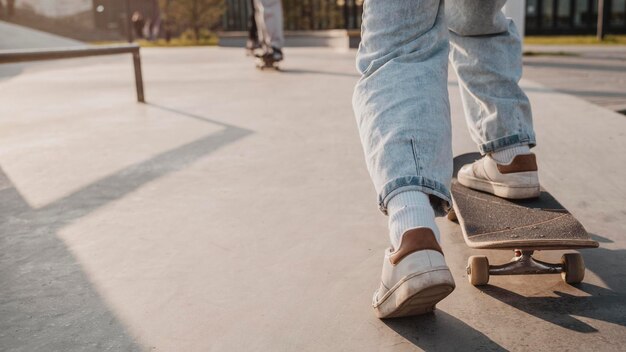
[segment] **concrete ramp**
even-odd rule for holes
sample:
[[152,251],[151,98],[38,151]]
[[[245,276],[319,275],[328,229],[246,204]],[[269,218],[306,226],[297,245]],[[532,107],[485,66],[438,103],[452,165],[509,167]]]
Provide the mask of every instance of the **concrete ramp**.
[[18,49],[39,48],[59,47],[78,46],[85,45],[85,43],[75,40],[36,30],[26,27],[2,21],[0,21],[0,50]]

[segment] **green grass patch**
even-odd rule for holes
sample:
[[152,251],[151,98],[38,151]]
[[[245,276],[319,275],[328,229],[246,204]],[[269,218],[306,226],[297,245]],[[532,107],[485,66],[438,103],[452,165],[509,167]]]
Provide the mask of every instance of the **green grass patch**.
[[607,35],[603,41],[599,41],[595,36],[528,36],[524,38],[524,44],[535,45],[626,45],[626,35]]
[[197,41],[193,39],[183,38],[173,38],[168,42],[164,39],[159,39],[156,41],[138,40],[137,43],[142,47],[176,47],[199,46],[214,46],[218,44],[219,40],[217,36],[206,38],[202,38]]

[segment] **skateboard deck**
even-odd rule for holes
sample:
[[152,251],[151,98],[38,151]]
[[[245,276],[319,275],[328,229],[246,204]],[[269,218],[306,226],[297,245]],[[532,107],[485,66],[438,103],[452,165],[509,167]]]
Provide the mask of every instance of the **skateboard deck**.
[[454,176],[451,188],[453,203],[453,209],[447,218],[458,221],[466,243],[470,248],[487,249],[515,250],[515,256],[511,263],[503,266],[489,266],[486,257],[471,257],[468,264],[468,276],[472,266],[475,273],[479,272],[478,278],[469,278],[472,284],[478,285],[487,283],[489,274],[498,275],[556,273],[570,271],[569,277],[563,279],[570,283],[580,282],[584,275],[584,264],[579,253],[567,254],[570,264],[564,258],[561,266],[541,262],[531,257],[535,250],[556,250],[590,248],[597,248],[599,243],[593,240],[580,222],[548,192],[542,188],[540,196],[536,198],[523,200],[508,200],[483,192],[470,189],[460,184],[456,179],[457,172],[464,165],[477,160],[481,157],[477,152],[454,157]]
[[[508,200],[486,193],[470,189],[462,185],[454,177],[451,189],[455,214],[462,229],[465,241],[469,247],[487,249],[562,249],[593,248],[598,247],[598,243],[592,240],[582,225],[545,189],[541,189],[541,195],[537,198],[522,200]],[[480,154],[474,153],[455,158],[455,164],[460,164],[456,170],[465,164],[470,163],[480,158]]]
[[543,189],[539,198],[524,200],[507,200],[482,192],[469,189],[454,180],[451,188],[455,212],[462,230],[467,245],[473,248],[494,249],[561,249],[594,248],[598,246],[597,242],[590,239],[589,235],[582,225],[549,193]]

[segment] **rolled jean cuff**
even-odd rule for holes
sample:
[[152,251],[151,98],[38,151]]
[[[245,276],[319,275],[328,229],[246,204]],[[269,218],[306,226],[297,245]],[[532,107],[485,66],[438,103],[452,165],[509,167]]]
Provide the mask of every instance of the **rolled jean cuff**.
[[527,145],[532,148],[536,145],[535,135],[531,134],[522,133],[518,134],[507,136],[479,145],[479,149],[482,155],[515,146],[523,145]]
[[388,215],[387,210],[387,204],[392,197],[402,192],[409,191],[419,191],[428,194],[436,216],[442,216],[446,214],[451,207],[451,197],[448,189],[441,183],[422,176],[404,176],[392,180],[385,184],[379,196],[379,208],[383,214]]

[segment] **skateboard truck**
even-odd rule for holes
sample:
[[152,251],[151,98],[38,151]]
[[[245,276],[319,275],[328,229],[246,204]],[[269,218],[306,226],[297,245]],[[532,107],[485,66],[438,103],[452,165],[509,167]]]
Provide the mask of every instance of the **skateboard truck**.
[[563,255],[559,264],[554,264],[541,261],[532,257],[534,250],[515,249],[515,255],[509,263],[498,265],[490,265],[486,256],[471,256],[468,260],[467,272],[470,283],[475,286],[484,285],[488,283],[490,275],[517,275],[540,274],[556,274],[560,273],[564,281],[570,284],[580,283],[584,279],[585,268],[582,256],[578,253],[567,253]]
[[540,261],[532,257],[534,250],[515,250],[515,256],[508,264],[490,266],[489,271],[489,275],[514,275],[537,274],[554,274],[563,272],[563,264],[553,264]]

